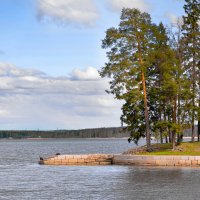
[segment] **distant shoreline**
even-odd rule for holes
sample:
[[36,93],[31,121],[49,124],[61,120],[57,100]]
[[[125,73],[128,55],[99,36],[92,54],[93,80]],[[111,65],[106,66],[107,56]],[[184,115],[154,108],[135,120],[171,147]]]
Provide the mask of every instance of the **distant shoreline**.
[[[99,137],[95,138],[94,137],[90,138],[80,138],[74,137],[76,138],[71,137],[69,138],[0,138],[0,141],[7,141],[22,140],[38,141],[49,140],[62,140],[60,139],[68,140],[72,139],[74,140],[78,139],[77,140],[83,139],[84,140],[102,140],[100,139],[107,140],[115,140],[120,139],[129,141],[128,140],[129,137],[101,137],[103,138]],[[159,140],[156,140],[153,136],[152,139],[152,144],[158,142],[159,144]],[[183,137],[184,140],[185,138],[188,142],[191,137],[185,136],[187,137]],[[196,140],[199,137],[195,137]],[[143,138],[144,140],[146,139],[144,138]]]
[[32,130],[34,131],[28,130],[0,130],[0,139],[3,138],[25,139],[46,138],[121,138],[125,137],[125,138],[129,137],[130,134],[128,132],[124,132],[122,127],[111,127],[109,128],[94,128],[90,129],[70,130],[56,130],[44,131],[36,130],[38,131]]
[[98,137],[99,138],[79,138],[75,137],[77,138],[70,138],[72,137],[68,138],[0,138],[0,142],[2,140],[37,140],[35,141],[39,140],[37,141],[44,140],[58,140],[63,139],[67,140],[68,139],[68,140],[72,139],[76,139],[78,140],[82,139],[85,140],[83,139],[92,140],[97,140],[106,139],[104,140],[109,139],[107,140],[112,139],[114,140],[117,139],[115,140],[119,139],[128,140],[128,137],[113,137],[107,138],[109,137],[105,138],[106,137],[102,138]]
[[[123,138],[128,139],[126,138],[130,137],[130,132],[124,130],[125,127],[112,127],[104,128],[106,127],[102,128],[93,128],[89,129],[69,130],[49,130],[45,131],[39,130],[0,130],[0,139],[21,139],[38,140],[51,139],[76,138],[93,138],[97,139],[108,138]],[[184,131],[184,138],[190,138],[191,132],[189,129]],[[195,132],[197,132],[197,127],[195,127]]]

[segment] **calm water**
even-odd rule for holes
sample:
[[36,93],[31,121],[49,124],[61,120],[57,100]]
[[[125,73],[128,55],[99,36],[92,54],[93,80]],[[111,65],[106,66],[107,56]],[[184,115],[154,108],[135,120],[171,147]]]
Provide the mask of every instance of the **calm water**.
[[103,199],[146,200],[195,200],[199,199],[200,177],[200,169],[194,168],[157,168],[126,166],[89,166],[91,167],[81,166],[70,167],[64,166],[41,166],[37,164],[40,155],[51,155],[59,152],[63,154],[105,153],[119,153],[124,151],[133,146],[133,144],[128,144],[127,140],[121,139],[72,139],[64,140],[42,140],[38,141],[24,140],[0,140],[0,200],[9,199],[17,199],[21,200],[32,199],[36,200],[43,199],[53,199],[57,200],[76,199],[86,200],[93,199]]

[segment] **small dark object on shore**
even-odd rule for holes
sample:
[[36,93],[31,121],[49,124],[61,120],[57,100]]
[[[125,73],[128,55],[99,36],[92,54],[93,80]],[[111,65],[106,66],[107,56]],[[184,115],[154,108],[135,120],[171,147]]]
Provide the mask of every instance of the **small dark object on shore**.
[[41,156],[40,159],[42,162],[44,160]]
[[62,155],[60,153],[56,153],[55,155]]

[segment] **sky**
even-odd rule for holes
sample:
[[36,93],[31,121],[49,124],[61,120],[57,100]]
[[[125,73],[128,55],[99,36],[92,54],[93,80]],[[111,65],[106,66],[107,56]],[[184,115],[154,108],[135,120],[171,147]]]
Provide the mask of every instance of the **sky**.
[[124,103],[114,99],[112,95],[107,94],[104,90],[109,89],[108,78],[101,79],[98,72],[106,61],[106,52],[101,47],[101,42],[105,35],[106,28],[115,27],[119,24],[121,9],[124,7],[137,8],[144,12],[150,13],[154,23],[162,22],[169,26],[175,22],[177,18],[184,14],[183,6],[185,0],[0,0],[0,108],[0,129],[37,130],[68,129],[96,128],[101,127],[116,127],[120,126],[121,105]]

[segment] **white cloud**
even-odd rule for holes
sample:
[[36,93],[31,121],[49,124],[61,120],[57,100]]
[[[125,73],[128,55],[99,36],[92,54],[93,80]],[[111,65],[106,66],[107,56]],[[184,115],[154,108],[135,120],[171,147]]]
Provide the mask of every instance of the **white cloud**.
[[58,22],[67,23],[78,25],[93,26],[98,18],[99,16],[93,0],[38,0],[38,15],[39,19],[52,19],[57,21]]
[[38,129],[54,129],[58,128],[75,129],[91,127],[119,126],[120,124],[121,102],[113,99],[113,96],[105,93],[105,89],[109,89],[108,80],[99,78],[97,70],[94,68],[90,67],[83,71],[76,69],[70,77],[51,77],[40,71],[20,68],[10,64],[0,63],[0,125],[2,129]]
[[86,68],[84,71],[82,71],[79,69],[74,69],[72,73],[72,79],[77,80],[99,80],[100,78],[100,76],[98,72],[95,68],[91,67]]
[[10,76],[8,77],[13,76],[11,77],[16,76],[33,75],[33,76],[38,75],[44,75],[46,74],[38,70],[32,69],[26,70],[21,68],[17,68],[16,66],[12,64],[4,63],[0,62],[0,76]]
[[141,10],[142,11],[149,11],[151,7],[145,0],[107,0],[108,4],[110,9],[114,11],[121,11],[123,7],[128,8],[136,8]]

